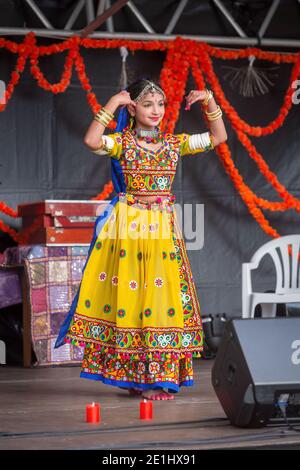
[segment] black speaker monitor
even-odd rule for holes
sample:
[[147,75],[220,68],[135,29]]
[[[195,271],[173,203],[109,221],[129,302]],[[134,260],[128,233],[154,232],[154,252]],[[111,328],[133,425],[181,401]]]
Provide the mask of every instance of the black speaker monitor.
[[300,318],[286,318],[232,319],[226,323],[225,329],[212,370],[212,384],[220,402],[231,424],[241,427],[260,427],[269,424],[283,422],[283,417],[277,402],[285,400],[287,415],[294,422],[300,422]]

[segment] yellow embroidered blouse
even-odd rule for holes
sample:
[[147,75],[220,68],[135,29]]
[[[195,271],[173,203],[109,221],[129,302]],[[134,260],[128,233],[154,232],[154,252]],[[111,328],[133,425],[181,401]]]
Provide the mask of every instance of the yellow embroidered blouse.
[[190,134],[185,133],[177,134],[165,133],[164,140],[159,148],[154,151],[148,149],[138,144],[134,137],[128,129],[124,131],[106,135],[110,138],[110,145],[108,145],[104,135],[104,145],[100,152],[118,160],[122,169],[126,186],[126,192],[130,193],[137,196],[148,195],[158,196],[171,194],[170,193],[179,157],[190,154],[194,154],[214,149],[211,136],[210,139],[211,144],[204,149],[200,148],[192,150],[189,145],[189,140]]

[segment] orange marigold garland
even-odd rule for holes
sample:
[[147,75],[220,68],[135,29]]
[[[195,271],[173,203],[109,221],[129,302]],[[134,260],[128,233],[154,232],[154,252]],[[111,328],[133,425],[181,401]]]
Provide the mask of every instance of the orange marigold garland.
[[30,60],[31,66],[31,72],[33,76],[37,81],[39,86],[44,89],[53,93],[62,93],[66,90],[70,83],[72,72],[74,59],[76,54],[76,51],[74,47],[70,47],[68,54],[65,61],[64,69],[61,80],[55,84],[50,84],[46,79],[40,69],[38,64],[39,56],[39,48],[35,47],[32,51]]
[[[261,173],[265,176],[266,180],[270,183],[279,195],[279,196],[285,200],[282,204],[285,209],[289,209],[293,208],[299,212],[300,212],[300,201],[287,191],[287,189],[279,182],[277,177],[269,168],[267,164],[263,158],[258,152],[255,147],[250,141],[248,137],[240,131],[236,131],[240,141],[247,150],[251,158],[256,162]],[[262,199],[258,199],[261,205],[270,210],[277,210],[276,204]]]
[[[235,130],[240,141],[247,150],[250,156],[257,164],[260,171],[283,199],[286,203],[282,203],[282,207],[287,209],[294,208],[299,212],[300,206],[300,201],[290,194],[282,184],[280,184],[275,174],[271,172],[267,164],[261,155],[257,151],[254,145],[250,141],[248,137],[240,130],[232,116],[218,80],[211,66],[207,72],[208,80],[212,85],[213,90],[220,101],[222,109],[226,112]],[[197,66],[195,58],[192,62],[192,68],[196,83],[204,85],[200,70]],[[277,210],[278,203],[274,203],[261,199],[257,199],[260,205],[271,210]],[[299,66],[300,66],[300,62],[298,59],[296,62],[297,67],[292,74],[291,83],[294,82],[295,74],[300,73]],[[288,89],[292,90],[291,85]]]
[[161,127],[163,131],[173,132],[180,112],[180,109],[185,90],[189,67],[189,60],[188,51],[183,46],[181,38],[177,38],[174,43],[174,48],[169,48],[162,69],[160,77],[160,83],[166,95],[167,105],[163,122]]
[[0,105],[0,111],[4,111],[9,101],[12,96],[15,86],[19,83],[20,77],[24,70],[28,56],[29,56],[32,43],[32,35],[27,35],[24,40],[24,43],[18,47],[12,47],[12,42],[6,41],[3,43],[2,47],[6,47],[9,50],[14,53],[18,53],[18,56],[15,69],[12,73],[10,80],[6,87],[4,98],[6,103]]
[[[29,239],[30,235],[40,226],[40,222],[37,218],[32,225],[21,233],[19,233],[5,224],[1,219],[0,222],[0,230],[9,234],[13,239],[15,241],[18,243],[26,244]],[[18,212],[9,207],[4,203],[0,201],[0,212],[2,212],[14,218],[15,218],[19,217]]]
[[220,157],[225,169],[225,170],[232,180],[241,197],[247,205],[249,211],[264,231],[269,235],[275,238],[279,237],[280,235],[270,224],[262,212],[257,206],[254,197],[254,193],[250,189],[244,182],[242,177],[235,166],[232,159],[230,149],[226,143],[222,143],[215,149]]
[[225,60],[234,60],[238,59],[247,58],[251,56],[255,56],[258,59],[269,61],[279,64],[280,63],[292,63],[296,62],[297,58],[296,59],[297,54],[284,53],[272,52],[265,51],[255,48],[248,47],[244,49],[234,50],[235,51],[221,49],[210,45],[206,43],[202,43],[200,47],[205,48],[205,49],[211,57],[214,57]]
[[0,201],[0,212],[4,213],[5,214],[15,218],[18,217],[18,212],[8,206],[3,202]]
[[[280,184],[276,176],[269,169],[268,165],[258,153],[245,134],[238,130],[236,130],[239,138],[248,151],[250,156],[256,161],[261,172],[277,191],[282,198],[286,201],[284,203],[273,203],[257,197],[243,181],[231,158],[231,155],[227,144],[218,147],[216,150],[221,159],[226,171],[231,178],[241,197],[245,202],[250,212],[266,233],[275,237],[280,236],[277,231],[273,229],[257,205],[266,208],[276,210],[279,204],[282,211],[293,207],[297,207],[300,203],[296,198],[289,194],[284,186]],[[204,88],[204,80],[200,69],[197,63],[195,56],[193,56],[191,62],[192,72],[196,83],[199,89]],[[213,79],[210,75],[210,82],[214,91],[217,79],[214,75]],[[222,154],[219,148],[223,149]],[[209,73],[212,75],[211,68]],[[230,113],[229,109],[227,112]]]
[[94,197],[90,199],[94,200],[103,200],[107,199],[109,195],[113,192],[114,188],[112,181],[108,181],[110,182],[106,184],[105,183],[103,191]]
[[[269,235],[276,237],[280,236],[277,231],[272,228],[260,209],[258,209],[254,198],[254,194],[244,182],[232,159],[230,150],[227,144],[223,143],[216,148],[216,151],[220,158],[225,170],[233,182],[234,185],[247,206],[249,211],[265,232]],[[201,89],[205,88],[205,82],[201,71],[198,65],[196,57],[192,55],[191,62],[192,73],[198,88]]]
[[266,127],[251,126],[239,117],[237,112],[230,104],[226,98],[218,79],[213,69],[211,59],[205,49],[201,49],[201,53],[198,56],[199,65],[205,74],[222,108],[226,113],[233,127],[242,131],[250,135],[258,137],[263,135],[267,135],[272,133],[282,125],[292,106],[292,95],[294,91],[292,85],[295,80],[300,76],[300,53],[296,54],[294,67],[291,74],[290,83],[285,96],[283,105],[280,109],[278,116],[270,123]]

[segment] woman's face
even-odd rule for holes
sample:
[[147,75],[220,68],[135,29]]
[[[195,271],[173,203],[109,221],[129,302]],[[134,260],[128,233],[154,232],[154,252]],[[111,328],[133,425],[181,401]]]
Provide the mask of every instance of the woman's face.
[[135,112],[136,127],[142,128],[148,130],[152,130],[159,125],[163,118],[165,111],[164,97],[161,93],[157,92],[154,93],[148,92],[137,102]]

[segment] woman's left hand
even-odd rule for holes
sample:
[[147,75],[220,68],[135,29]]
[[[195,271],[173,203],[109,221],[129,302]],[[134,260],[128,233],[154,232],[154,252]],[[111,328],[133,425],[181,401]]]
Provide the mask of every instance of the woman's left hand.
[[197,101],[202,101],[205,99],[206,95],[206,90],[191,90],[188,95],[185,96],[186,100],[186,105],[185,110],[189,110],[191,105]]

